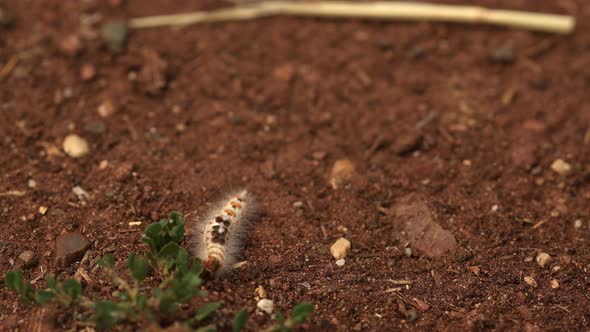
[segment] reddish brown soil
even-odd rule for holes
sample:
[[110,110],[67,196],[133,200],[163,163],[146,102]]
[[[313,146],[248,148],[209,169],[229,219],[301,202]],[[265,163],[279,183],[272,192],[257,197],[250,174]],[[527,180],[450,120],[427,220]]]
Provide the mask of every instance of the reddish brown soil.
[[[98,1],[37,1],[7,0],[0,5],[17,16],[14,27],[0,27],[0,62],[3,66],[15,55],[19,62],[0,82],[0,191],[25,190],[25,196],[0,195],[0,270],[9,270],[23,250],[33,250],[40,258],[39,265],[24,272],[30,280],[49,270],[63,277],[76,271],[78,264],[59,272],[53,266],[55,237],[65,230],[78,229],[93,242],[90,259],[84,266],[96,280],[103,277],[92,269],[94,257],[111,251],[122,262],[129,252],[141,250],[139,236],[143,226],[175,209],[184,211],[190,224],[231,188],[247,187],[257,197],[260,213],[249,233],[245,255],[250,264],[232,278],[207,283],[210,299],[226,301],[214,323],[224,330],[233,313],[244,306],[254,313],[256,285],[263,285],[280,310],[288,310],[303,300],[315,303],[317,310],[307,326],[308,330],[381,331],[408,328],[423,330],[590,330],[590,142],[583,142],[590,125],[590,3],[584,0],[558,1],[491,0],[476,2],[487,6],[575,14],[579,22],[574,35],[560,36],[491,27],[419,23],[387,23],[289,18],[270,18],[247,22],[207,24],[180,29],[159,28],[132,32],[126,54],[114,57],[96,40],[82,40],[82,51],[76,56],[65,55],[59,45],[68,34],[80,32],[80,13],[101,13],[103,20],[222,7],[221,1],[129,1],[118,7]],[[425,258],[418,250],[409,258],[390,208],[407,194],[416,194],[426,202],[435,221],[454,235],[460,247],[440,259]],[[23,330],[32,312],[3,287],[0,291],[0,318],[3,330]],[[68,133],[77,133],[89,141],[92,153],[80,159],[46,155],[47,145],[59,146]],[[347,157],[356,164],[357,174],[351,185],[334,191],[327,182],[333,162]],[[141,73],[134,82],[128,78],[150,66],[143,50],[151,50],[167,63],[167,88],[158,94],[157,83]],[[337,267],[327,248],[341,235],[349,239],[353,248],[343,267]],[[418,125],[422,140],[416,150],[401,156],[395,153]],[[543,269],[532,259],[540,251],[549,253],[561,270]],[[119,108],[113,115],[102,119],[95,109],[110,97]],[[559,157],[572,165],[571,173],[562,177],[549,167]],[[271,324],[269,317],[253,314],[248,326],[253,332]],[[514,61],[500,62],[493,55],[504,47],[513,47]],[[85,207],[79,203],[71,188],[79,185],[91,195]],[[84,64],[95,65],[95,79],[83,82],[79,73]],[[397,291],[384,292],[396,286],[389,279],[411,280],[412,284]],[[429,304],[428,311],[416,310],[414,298]],[[125,178],[126,163],[133,163],[133,174]],[[534,277],[536,289],[526,284],[523,277]],[[41,205],[50,207],[44,217],[36,211]],[[63,329],[72,325],[62,311]],[[30,178],[37,182],[35,189],[26,186]],[[105,126],[103,133],[96,129],[98,120]],[[143,221],[140,227],[127,225],[131,221]],[[106,169],[98,168],[102,160],[109,161]],[[553,278],[561,287],[551,288]],[[301,200],[303,209],[292,206]]]

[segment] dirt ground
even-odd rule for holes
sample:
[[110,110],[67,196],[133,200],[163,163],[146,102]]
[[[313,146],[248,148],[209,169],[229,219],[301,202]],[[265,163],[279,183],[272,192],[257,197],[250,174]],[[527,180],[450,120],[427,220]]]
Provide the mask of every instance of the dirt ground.
[[[249,231],[244,256],[250,263],[229,279],[208,281],[209,299],[226,303],[212,322],[225,331],[234,312],[245,306],[252,312],[248,330],[256,331],[273,324],[268,315],[256,314],[255,287],[263,285],[279,310],[287,311],[302,300],[314,303],[317,311],[303,328],[310,331],[467,330],[590,330],[590,2],[582,0],[491,0],[471,2],[492,7],[573,14],[579,20],[574,34],[563,36],[483,26],[419,23],[393,23],[270,17],[247,22],[207,24],[178,29],[162,28],[131,31],[126,52],[115,56],[101,42],[93,27],[114,19],[215,8],[229,4],[217,0],[185,1],[58,1],[8,0],[0,2],[0,9],[16,16],[13,25],[0,24],[0,68],[17,60],[0,78],[0,221],[0,271],[19,266],[19,253],[30,249],[40,258],[37,266],[23,270],[29,280],[51,271],[63,278],[76,272],[79,262],[61,271],[54,266],[54,238],[64,231],[79,230],[93,243],[84,266],[91,278],[102,278],[93,265],[94,258],[110,252],[123,264],[128,252],[141,250],[139,237],[144,226],[174,210],[184,211],[189,227],[229,190],[246,187],[256,196],[259,212]],[[458,245],[440,257],[431,258],[407,239],[399,209],[411,214],[418,204],[422,218],[425,213],[455,238]],[[25,330],[33,309],[19,303],[3,285],[0,290],[1,330]],[[356,171],[351,182],[335,190],[328,183],[332,166],[339,158],[352,160]],[[74,132],[88,141],[91,153],[76,160],[61,152],[63,138]],[[337,267],[328,247],[341,236],[353,243],[344,266]],[[541,252],[550,254],[554,261],[543,269],[534,259]],[[558,158],[571,167],[563,176],[551,168]],[[97,110],[110,99],[114,113],[102,117]],[[62,311],[58,329],[70,328],[72,321]],[[78,185],[89,194],[79,199],[72,189]],[[44,215],[38,212],[40,206],[49,207]]]

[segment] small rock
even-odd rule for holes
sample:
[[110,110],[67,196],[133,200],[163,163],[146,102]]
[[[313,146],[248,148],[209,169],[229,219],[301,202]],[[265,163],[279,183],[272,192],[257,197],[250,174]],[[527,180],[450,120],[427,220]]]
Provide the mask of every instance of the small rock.
[[543,268],[544,268],[550,265],[553,261],[553,259],[549,254],[545,253],[539,253],[536,257],[536,262]]
[[418,130],[412,130],[405,133],[397,138],[393,145],[393,150],[397,155],[402,156],[412,152],[420,147],[421,143],[423,139],[423,134]]
[[36,181],[32,179],[29,179],[27,184],[29,188],[35,188],[36,186]]
[[44,215],[47,213],[48,209],[48,207],[46,206],[40,206],[38,209],[39,214]]
[[96,69],[94,65],[90,64],[85,64],[81,67],[80,72],[80,78],[84,81],[89,81],[93,79],[95,77],[96,73]]
[[259,285],[256,289],[256,293],[259,298],[263,299],[267,297],[267,293],[263,286]]
[[70,34],[63,39],[60,44],[60,48],[63,53],[68,56],[72,57],[77,55],[81,52],[82,48],[82,44],[80,38],[75,34]]
[[552,273],[556,273],[560,271],[561,270],[561,266],[557,265],[556,265],[552,267]]
[[121,182],[126,180],[131,174],[135,165],[131,162],[125,162],[120,165],[115,170],[113,174],[116,180]]
[[317,151],[312,153],[312,158],[315,160],[320,161],[324,159],[327,155],[327,153],[323,151]]
[[451,232],[442,228],[433,218],[429,208],[416,194],[409,194],[402,198],[389,210],[392,216],[392,221],[396,224],[397,228],[404,231],[404,240],[412,244],[412,248],[420,251],[430,258],[440,257],[446,253],[455,249],[459,245]]
[[344,238],[340,238],[330,247],[330,251],[333,257],[337,260],[339,260],[345,258],[349,249],[351,248],[351,244],[350,241]]
[[515,166],[520,167],[527,170],[534,166],[537,162],[536,149],[535,145],[531,144],[523,144],[525,145],[520,145],[513,148],[511,152],[511,156],[512,162]]
[[168,84],[167,73],[168,63],[155,51],[151,49],[143,49],[142,52],[144,63],[137,77],[137,79],[143,91],[148,95],[157,96],[161,94]]
[[103,134],[106,130],[105,124],[101,121],[90,121],[84,124],[84,130],[92,134]]
[[83,256],[86,251],[90,246],[90,242],[81,233],[75,232],[69,232],[59,235],[55,242],[55,262],[56,266],[64,268],[67,267]]
[[534,288],[536,288],[538,285],[536,281],[533,277],[527,276],[524,278],[525,283]]
[[493,60],[497,61],[498,62],[507,64],[510,63],[514,62],[515,58],[515,51],[513,46],[509,44],[507,44],[502,46],[495,49],[492,55]]
[[84,155],[88,154],[89,150],[89,145],[85,139],[75,134],[71,134],[66,137],[63,142],[63,146],[64,152],[73,158],[79,158],[84,156]]
[[406,247],[405,249],[404,247],[404,255],[409,258],[412,256],[412,249],[410,247]]
[[304,203],[300,201],[295,202],[293,203],[293,207],[298,208],[302,208],[304,207]]
[[351,160],[345,159],[340,159],[335,162],[332,169],[330,179],[330,183],[333,188],[336,189],[351,181],[355,174],[355,167]]
[[125,52],[128,35],[128,28],[126,22],[110,22],[102,25],[101,30],[101,37],[103,41],[111,52],[117,54]]
[[552,289],[556,289],[560,287],[560,285],[558,281],[559,280],[553,279],[550,281],[551,287]]
[[72,191],[77,197],[80,201],[85,201],[85,200],[90,198],[90,196],[83,188],[79,186],[76,186],[72,188]]
[[413,300],[416,304],[419,310],[423,312],[427,311],[430,307],[430,305],[429,305],[423,301],[419,299],[415,298],[413,298]]
[[345,259],[340,259],[335,262],[337,266],[341,267],[345,265]]
[[527,130],[535,132],[540,133],[544,132],[546,129],[546,125],[544,122],[534,119],[528,119],[530,120],[526,120],[523,124],[523,128]]
[[30,251],[23,251],[18,257],[24,264],[25,267],[31,267],[37,264],[38,260],[38,259],[34,252]]
[[553,170],[559,174],[563,176],[563,175],[567,175],[571,170],[571,165],[563,160],[561,159],[557,159],[552,163],[551,168]]
[[112,100],[108,99],[107,99],[100,104],[97,109],[98,114],[102,117],[105,118],[109,116],[115,112],[116,108]]
[[582,225],[582,220],[578,219],[574,221],[574,228],[578,229],[582,227],[583,223]]
[[99,164],[99,169],[102,170],[106,169],[109,165],[109,164],[108,160],[102,160]]
[[271,314],[273,313],[274,307],[274,303],[272,300],[268,299],[262,299],[258,301],[257,306],[258,309],[270,315]]
[[274,68],[272,74],[275,79],[281,81],[286,82],[291,81],[294,76],[296,71],[295,67],[291,64],[283,64],[285,65],[281,65]]

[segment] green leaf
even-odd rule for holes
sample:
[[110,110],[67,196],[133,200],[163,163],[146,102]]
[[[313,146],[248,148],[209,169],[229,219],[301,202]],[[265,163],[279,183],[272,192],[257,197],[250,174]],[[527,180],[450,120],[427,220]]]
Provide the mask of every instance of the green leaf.
[[233,332],[238,332],[242,330],[245,326],[248,318],[248,313],[247,309],[243,308],[236,314],[234,319],[233,322]]
[[204,265],[203,261],[197,258],[193,261],[193,266],[191,270],[192,273],[194,273],[199,276],[200,275],[201,275],[204,270]]
[[99,259],[98,263],[101,267],[106,268],[112,269],[114,267],[115,261],[112,255],[108,254]]
[[147,299],[146,295],[142,294],[138,294],[136,297],[136,303],[139,310],[144,310],[145,308],[147,303]]
[[161,259],[166,259],[175,260],[178,255],[179,249],[180,251],[180,247],[177,243],[173,242],[169,242],[159,251],[158,256]]
[[35,300],[38,304],[42,305],[52,300],[55,296],[55,292],[52,290],[42,290],[35,293]]
[[7,287],[11,290],[17,292],[21,292],[23,288],[23,278],[22,271],[18,270],[12,270],[14,271],[9,271],[4,273],[4,280]]
[[120,307],[116,303],[109,301],[104,301],[100,300],[95,303],[95,311],[94,320],[98,328],[103,329],[109,328],[113,326],[117,323],[121,316],[122,311]]
[[184,220],[183,215],[181,212],[177,211],[171,211],[169,215],[169,219],[171,219],[174,224],[184,224]]
[[204,319],[212,313],[222,305],[222,302],[211,302],[213,303],[208,303],[204,305],[198,309],[195,315],[195,319],[200,321]]
[[57,283],[55,277],[51,274],[46,274],[44,279],[46,280],[48,288],[55,290],[56,288]]
[[159,237],[162,227],[162,226],[160,223],[156,222],[147,226],[144,230],[144,235],[146,235],[146,236],[154,239]]
[[147,262],[144,258],[140,256],[136,256],[135,254],[131,253],[128,259],[128,267],[132,274],[133,278],[140,282],[144,280],[147,276],[149,271],[148,270],[148,266]]
[[81,293],[82,291],[82,286],[80,282],[74,279],[67,279],[62,283],[62,287],[65,294],[66,294],[70,297],[72,301],[76,300]]
[[294,308],[290,318],[295,324],[299,324],[303,323],[308,316],[312,313],[314,309],[314,305],[311,303],[305,302],[297,305]]
[[175,243],[180,243],[182,240],[184,236],[184,224],[180,224],[180,225],[175,226],[170,230],[169,234],[173,241],[177,242]]

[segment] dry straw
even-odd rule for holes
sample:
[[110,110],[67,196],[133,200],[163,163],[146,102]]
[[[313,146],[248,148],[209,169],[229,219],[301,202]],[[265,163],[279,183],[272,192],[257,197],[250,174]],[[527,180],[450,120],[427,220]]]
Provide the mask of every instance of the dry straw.
[[331,1],[327,2],[300,2],[278,1],[265,1],[254,3],[238,5],[231,8],[171,15],[134,18],[129,21],[129,28],[145,28],[165,26],[183,26],[191,24],[208,22],[246,20],[270,16],[285,15],[337,18],[351,18],[377,20],[436,21],[507,26],[545,32],[566,34],[572,32],[575,26],[575,18],[571,16],[508,10],[496,10],[473,6],[442,5],[436,4],[400,2],[380,2],[364,3]]

